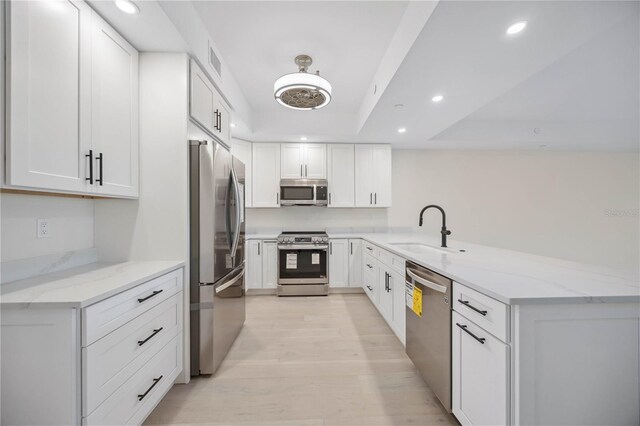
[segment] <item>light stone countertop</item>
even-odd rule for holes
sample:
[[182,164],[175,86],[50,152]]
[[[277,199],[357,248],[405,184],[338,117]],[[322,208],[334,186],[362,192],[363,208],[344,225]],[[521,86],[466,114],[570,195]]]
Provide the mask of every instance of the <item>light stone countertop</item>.
[[14,307],[19,308],[35,307],[40,308],[83,308],[184,266],[184,262],[178,261],[132,261],[120,263],[107,263],[99,262],[3,284],[0,288],[0,300],[2,308]]
[[[361,238],[399,256],[439,273],[504,303],[513,305],[520,304],[594,303],[613,302],[625,302],[640,303],[640,272],[631,270],[622,270],[592,265],[458,241],[449,237],[448,242],[449,252],[438,251],[440,240],[417,232],[336,232],[328,231],[329,238]],[[423,253],[411,252],[395,246],[394,243],[419,243],[431,246],[437,249]],[[275,239],[280,231],[260,232],[247,235],[247,239]],[[458,252],[462,248],[466,252]]]

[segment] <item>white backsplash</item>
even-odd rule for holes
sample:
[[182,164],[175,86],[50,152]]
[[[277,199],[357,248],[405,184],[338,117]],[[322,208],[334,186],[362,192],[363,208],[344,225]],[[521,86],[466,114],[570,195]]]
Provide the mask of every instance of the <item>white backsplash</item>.
[[330,230],[334,232],[348,232],[352,231],[367,232],[379,232],[387,229],[387,209],[339,209],[316,207],[285,207],[270,209],[246,209],[246,229],[248,233],[266,230],[285,231],[310,231],[315,230],[319,231]]

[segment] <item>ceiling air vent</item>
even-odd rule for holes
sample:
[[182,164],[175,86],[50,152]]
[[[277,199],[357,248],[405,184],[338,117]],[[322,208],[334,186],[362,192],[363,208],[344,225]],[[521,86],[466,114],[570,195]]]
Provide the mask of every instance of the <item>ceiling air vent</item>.
[[220,77],[222,77],[221,72],[222,71],[221,66],[221,62],[219,58],[216,54],[211,46],[209,46],[209,63],[210,65]]

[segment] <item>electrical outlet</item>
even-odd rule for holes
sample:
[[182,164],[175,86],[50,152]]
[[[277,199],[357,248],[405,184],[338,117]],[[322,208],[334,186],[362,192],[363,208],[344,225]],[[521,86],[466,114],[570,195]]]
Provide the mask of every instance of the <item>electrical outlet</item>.
[[49,219],[37,219],[37,238],[48,238],[50,235],[50,228]]

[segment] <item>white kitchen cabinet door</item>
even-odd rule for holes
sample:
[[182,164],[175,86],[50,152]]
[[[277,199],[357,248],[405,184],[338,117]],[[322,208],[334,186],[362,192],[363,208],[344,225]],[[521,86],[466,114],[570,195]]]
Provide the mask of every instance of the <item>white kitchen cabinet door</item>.
[[245,207],[249,208],[252,207],[252,173],[253,169],[252,162],[252,145],[251,143],[234,139],[231,148],[231,153],[241,161],[245,166],[245,179],[243,183],[245,192]]
[[381,263],[378,270],[379,296],[378,308],[384,318],[388,324],[393,324],[393,293],[391,287],[389,270]]
[[252,177],[253,207],[279,207],[280,160],[280,144],[274,143],[253,143],[252,148],[253,175]]
[[281,173],[280,177],[283,179],[295,179],[304,177],[304,150],[302,144],[281,144]]
[[92,105],[92,148],[94,159],[93,173],[95,190],[102,195],[137,197],[139,190],[138,94],[138,52],[94,12],[92,34],[92,89],[91,93]]
[[217,126],[218,118],[216,111],[218,108],[218,95],[216,90],[211,82],[205,73],[194,60],[191,60],[190,67],[190,89],[189,110],[191,118],[196,122],[204,129],[213,135],[218,135]]
[[374,207],[391,207],[391,199],[392,177],[391,168],[392,170],[391,147],[388,145],[373,145],[373,155],[374,173],[373,178],[374,186],[373,190],[374,194]]
[[264,253],[262,253],[262,264],[263,288],[277,288],[278,270],[278,256],[277,241],[263,241],[263,245]]
[[85,2],[53,1],[27,1],[5,2],[10,21],[7,44],[7,87],[8,125],[6,153],[6,180],[9,185],[67,192],[91,192],[94,188],[87,182],[89,165],[88,157],[91,141],[91,28],[92,10]]
[[262,258],[262,241],[258,240],[248,240],[246,243],[247,250],[246,261],[246,289],[253,289],[262,288],[263,277],[262,276],[263,271]]
[[231,146],[231,121],[232,117],[231,114],[230,109],[219,94],[216,93],[216,103],[214,106],[214,113],[218,114],[217,128],[216,129],[215,135],[218,136],[221,141],[228,146]]
[[454,311],[452,317],[452,408],[453,412],[462,425],[503,425],[509,423],[508,412],[508,397],[509,393],[508,370],[508,346],[484,330]]
[[349,239],[331,239],[329,243],[329,281],[330,287],[349,287]]
[[360,145],[356,144],[354,149],[355,155],[355,207],[373,207],[374,176],[373,150],[371,145]]
[[388,270],[389,276],[389,286],[391,290],[393,300],[392,321],[392,327],[403,344],[406,344],[405,322],[406,312],[405,306],[406,301],[405,296],[405,277],[403,273],[400,273],[394,270]]
[[363,256],[363,252],[362,241],[359,239],[349,239],[349,287],[362,287],[363,261],[362,263]]
[[326,144],[304,144],[304,177],[310,179],[327,179],[327,153]]
[[355,207],[355,168],[354,145],[350,144],[329,144],[327,147],[327,169],[329,197],[328,207]]

